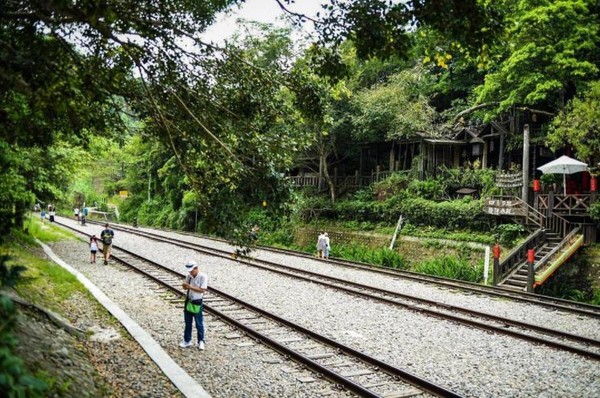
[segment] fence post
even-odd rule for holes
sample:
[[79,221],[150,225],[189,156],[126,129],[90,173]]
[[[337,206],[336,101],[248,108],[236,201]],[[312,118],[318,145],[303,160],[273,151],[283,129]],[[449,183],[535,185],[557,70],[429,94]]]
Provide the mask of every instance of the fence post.
[[501,250],[500,246],[497,242],[493,247],[493,285],[496,286],[500,281],[499,282],[500,276],[500,271],[499,260],[501,252]]
[[401,227],[401,226],[403,219],[402,215],[400,215],[398,220],[396,228],[391,242],[389,248],[391,250],[393,249],[396,239],[398,233]]
[[534,292],[534,284],[535,276],[534,269],[535,253],[534,249],[530,249],[528,250],[527,259],[528,274],[527,279],[527,292],[532,293]]
[[488,246],[486,245],[485,249],[484,268],[484,284],[487,285],[488,283],[489,266],[490,262],[489,255],[490,257],[490,246]]

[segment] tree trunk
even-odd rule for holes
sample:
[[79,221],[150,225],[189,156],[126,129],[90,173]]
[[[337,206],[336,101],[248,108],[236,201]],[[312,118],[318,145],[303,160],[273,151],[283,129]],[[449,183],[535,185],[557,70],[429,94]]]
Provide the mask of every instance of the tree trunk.
[[336,197],[335,186],[328,171],[327,162],[327,154],[322,152],[320,155],[319,165],[320,183],[320,188],[322,188],[322,182],[325,182],[328,186],[330,194],[332,204],[335,203]]

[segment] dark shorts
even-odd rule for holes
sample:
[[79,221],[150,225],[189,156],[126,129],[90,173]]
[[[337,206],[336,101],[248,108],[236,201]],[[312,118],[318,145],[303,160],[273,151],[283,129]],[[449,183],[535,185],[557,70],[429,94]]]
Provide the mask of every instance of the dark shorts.
[[93,254],[96,254],[97,252],[97,250],[91,250],[92,255]]

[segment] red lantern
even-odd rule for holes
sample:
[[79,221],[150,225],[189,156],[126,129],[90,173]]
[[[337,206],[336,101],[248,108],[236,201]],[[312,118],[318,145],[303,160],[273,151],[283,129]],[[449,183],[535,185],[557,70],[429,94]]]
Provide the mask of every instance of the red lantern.
[[500,259],[501,249],[500,245],[497,244],[493,246],[493,257],[496,259]]
[[533,182],[533,188],[534,192],[539,192],[540,190],[540,180],[538,179],[534,179]]
[[597,179],[596,177],[592,177],[590,183],[590,191],[592,192],[596,192],[597,190]]
[[534,249],[529,249],[527,255],[527,259],[528,263],[534,263],[535,259],[535,253]]

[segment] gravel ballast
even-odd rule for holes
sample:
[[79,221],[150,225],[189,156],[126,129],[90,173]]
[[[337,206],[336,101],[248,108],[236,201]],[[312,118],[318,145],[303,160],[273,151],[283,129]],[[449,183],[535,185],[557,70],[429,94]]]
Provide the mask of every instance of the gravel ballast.
[[[387,362],[423,377],[465,396],[482,397],[597,397],[600,391],[600,368],[597,362],[577,355],[472,328],[353,296],[314,284],[300,281],[244,265],[232,260],[211,257],[116,230],[114,244],[183,272],[183,265],[190,258],[197,260],[209,277],[209,286],[217,288]],[[210,317],[206,317],[207,348],[205,352],[182,351],[177,347],[183,328],[181,309],[160,297],[160,292],[153,290],[151,283],[113,263],[107,267],[87,263],[87,244],[72,242],[62,242],[52,247],[64,260],[84,273],[138,322],[175,358],[181,357],[182,366],[197,377],[206,390],[215,396],[296,396],[344,396],[321,382],[301,384],[298,379],[311,373],[286,372],[282,368],[295,366],[288,362],[272,365],[261,360],[261,346],[242,347],[224,337],[233,329]],[[481,295],[465,294],[424,284],[392,278],[363,271],[334,267],[319,261],[258,251],[258,257],[402,292],[439,300],[456,305],[530,321],[534,317],[543,321],[552,320],[551,327],[599,338],[599,322],[579,316],[545,309],[533,304],[517,303]],[[103,227],[95,225],[80,227],[98,236]],[[207,240],[181,235],[180,238],[207,243]]]

